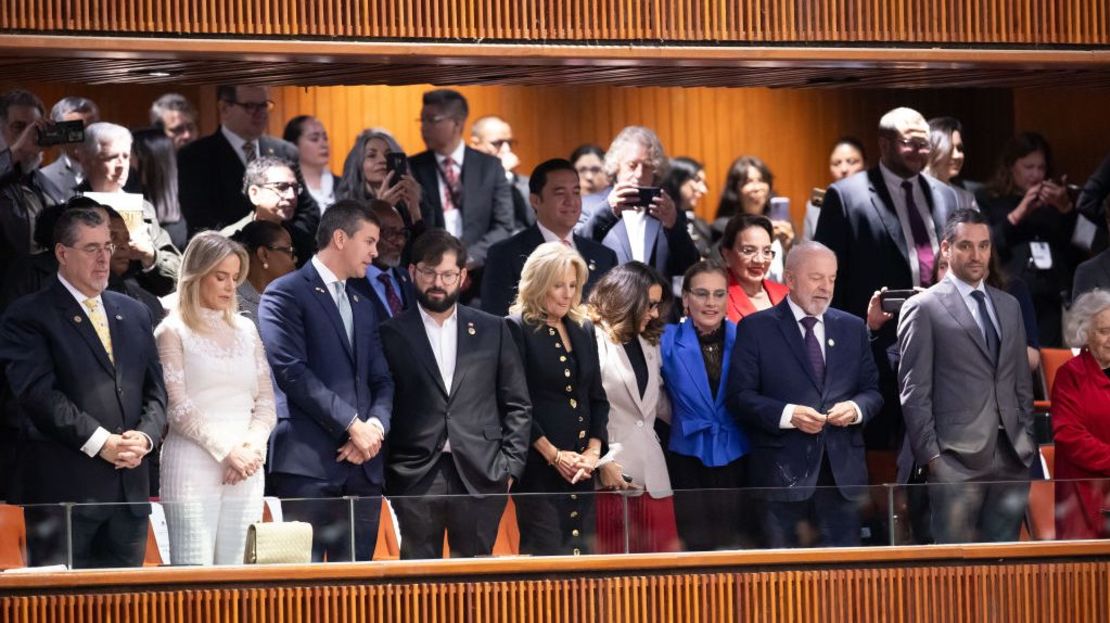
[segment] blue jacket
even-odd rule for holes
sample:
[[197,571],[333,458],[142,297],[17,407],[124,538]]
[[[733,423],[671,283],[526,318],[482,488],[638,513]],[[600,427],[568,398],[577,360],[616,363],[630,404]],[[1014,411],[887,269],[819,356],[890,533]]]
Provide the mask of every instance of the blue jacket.
[[724,350],[720,382],[716,396],[712,395],[695,325],[689,321],[666,326],[661,343],[662,373],[672,405],[672,426],[669,445],[670,451],[700,459],[703,464],[710,467],[724,466],[746,454],[749,448],[748,436],[725,406],[731,354],[736,337],[736,325],[725,319]]

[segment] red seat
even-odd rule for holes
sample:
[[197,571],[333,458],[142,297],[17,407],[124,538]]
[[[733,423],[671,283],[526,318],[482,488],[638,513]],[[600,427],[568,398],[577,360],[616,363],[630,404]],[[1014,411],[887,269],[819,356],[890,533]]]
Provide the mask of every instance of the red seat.
[[0,504],[0,570],[22,567],[26,566],[25,552],[26,544],[26,527],[22,507],[13,505]]

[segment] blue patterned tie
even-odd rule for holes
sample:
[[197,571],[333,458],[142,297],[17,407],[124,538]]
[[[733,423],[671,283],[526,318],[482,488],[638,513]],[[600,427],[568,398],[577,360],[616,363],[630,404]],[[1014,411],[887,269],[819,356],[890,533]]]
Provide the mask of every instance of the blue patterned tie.
[[799,320],[805,331],[804,340],[807,353],[813,373],[820,384],[823,384],[825,373],[825,363],[820,344],[814,332],[814,326],[818,322],[818,318],[811,316],[807,316]]
[[977,290],[971,293],[972,297],[976,300],[978,306],[981,323],[988,350],[992,355],[994,360],[997,361],[1000,349],[1000,339],[993,322],[991,320],[986,302],[986,296],[984,292]]

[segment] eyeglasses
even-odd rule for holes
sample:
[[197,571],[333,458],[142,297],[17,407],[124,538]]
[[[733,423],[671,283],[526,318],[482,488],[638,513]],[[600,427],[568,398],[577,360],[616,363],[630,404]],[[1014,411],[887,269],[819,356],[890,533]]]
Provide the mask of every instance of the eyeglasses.
[[296,182],[275,182],[273,183],[265,183],[260,185],[261,187],[269,189],[280,195],[285,195],[291,191],[293,195],[298,195],[301,190],[301,185]]
[[589,174],[592,175],[600,174],[603,170],[601,166],[584,166],[576,167],[576,171],[581,175]]
[[243,107],[242,108],[250,114],[256,114],[263,111],[271,111],[275,106],[273,101],[268,100],[261,102],[242,102],[231,100],[223,100],[232,105]]
[[659,310],[660,307],[662,303],[662,301],[650,301],[649,299],[648,306],[649,311],[652,310]]
[[442,122],[450,119],[451,121],[452,117],[445,115],[435,115],[433,116],[422,116],[417,119],[420,124],[427,125],[434,125]]
[[500,139],[498,140],[490,141],[490,144],[495,150],[500,151],[507,145],[511,148],[516,145],[515,139]]
[[111,256],[118,248],[116,244],[112,243],[103,245],[91,244],[80,247],[65,245],[68,248],[73,249],[91,257],[95,257],[104,254]]
[[271,251],[280,252],[288,255],[290,258],[295,260],[297,256],[295,250],[292,246],[267,246]]
[[695,299],[704,303],[708,301],[711,297],[715,300],[719,301],[724,300],[727,296],[727,290],[715,290],[711,291],[703,288],[691,290],[686,291]]
[[165,128],[166,132],[171,135],[179,135],[187,133],[194,133],[197,131],[197,127],[195,123],[185,123]]
[[753,246],[741,246],[736,251],[740,256],[751,259],[759,255],[767,259],[774,259],[776,255],[776,251],[770,247],[761,249]]
[[451,286],[458,282],[462,271],[450,271],[441,273],[429,268],[424,268],[417,266],[416,271],[424,278],[434,283],[437,279],[442,281],[444,285]]
[[930,149],[931,145],[929,141],[925,139],[904,139],[900,138],[895,141],[903,146],[908,147],[916,151],[926,151]]
[[395,238],[399,238],[407,240],[411,235],[410,230],[404,227],[399,228],[381,228],[381,238],[387,238],[391,239]]

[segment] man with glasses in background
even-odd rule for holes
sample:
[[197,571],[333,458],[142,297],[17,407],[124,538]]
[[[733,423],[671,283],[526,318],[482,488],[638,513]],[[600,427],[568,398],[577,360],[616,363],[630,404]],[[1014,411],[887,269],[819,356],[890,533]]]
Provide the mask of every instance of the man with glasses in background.
[[303,189],[295,173],[293,164],[280,158],[271,156],[263,156],[254,160],[247,166],[242,183],[242,192],[248,199],[252,208],[251,212],[232,224],[221,228],[220,233],[231,238],[240,231],[249,223],[256,220],[273,222],[281,225],[289,232],[297,259],[311,257],[316,249],[314,240],[294,227],[298,197]]
[[518,232],[534,223],[535,216],[529,202],[529,177],[516,172],[521,162],[514,150],[516,144],[511,127],[508,122],[496,115],[487,115],[475,120],[471,130],[471,145],[474,149],[499,158],[505,171],[506,178],[509,183],[513,202],[514,220],[513,232]]
[[161,96],[152,103],[150,111],[150,119],[152,126],[161,128],[173,142],[175,149],[179,150],[186,145],[196,140],[199,134],[197,123],[197,112],[194,106],[183,95],[175,93],[168,93]]
[[[261,156],[277,157],[292,163],[299,162],[297,148],[290,143],[264,134],[274,104],[269,97],[269,88],[262,86],[222,85],[217,88],[218,111],[220,126],[217,131],[182,148],[178,155],[179,195],[182,212],[188,224],[189,235],[208,229],[220,229],[245,217],[252,211],[252,205],[246,194],[243,181],[246,166]],[[293,215],[287,224],[295,240],[313,241],[320,218],[320,210],[306,189],[294,163],[293,169],[299,185]],[[299,261],[304,262],[313,256],[311,252],[302,254],[298,248]]]
[[412,280],[408,270],[402,267],[402,255],[411,235],[397,210],[386,201],[371,200],[370,207],[381,223],[378,254],[367,268],[366,279],[351,282],[353,288],[361,292],[374,306],[378,321],[383,322],[412,307],[415,296]]

